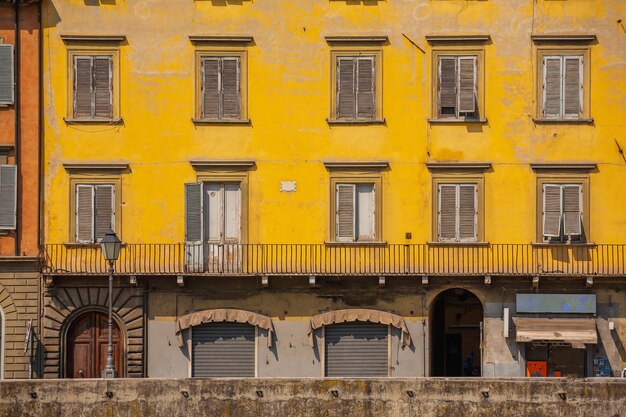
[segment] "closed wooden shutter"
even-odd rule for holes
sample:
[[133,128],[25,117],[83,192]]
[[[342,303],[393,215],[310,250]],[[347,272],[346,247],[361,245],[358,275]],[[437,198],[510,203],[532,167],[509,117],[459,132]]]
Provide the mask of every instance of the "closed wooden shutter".
[[14,104],[14,52],[13,45],[9,44],[0,44],[0,104]]
[[440,57],[439,62],[439,117],[456,117],[457,95],[456,96],[457,80],[457,68],[456,70],[457,60],[455,57]]
[[566,56],[564,59],[564,96],[563,100],[564,112],[564,117],[573,118],[579,118],[582,114],[582,57],[578,56]]
[[544,238],[556,237],[560,237],[561,227],[562,200],[561,191],[561,186],[553,184],[543,184],[543,234]]
[[255,327],[249,324],[235,323],[211,323],[192,327],[191,331],[192,345],[192,377],[255,377]]
[[93,60],[93,73],[94,109],[94,117],[99,118],[112,118],[113,114],[113,107],[112,98],[113,94],[112,89],[112,57],[108,56],[96,56]]
[[196,243],[202,241],[203,217],[203,210],[202,183],[187,183],[185,186],[185,242]]
[[76,188],[75,212],[76,222],[76,241],[80,243],[94,243],[94,221],[93,217],[94,209],[94,187],[91,185],[77,185]]
[[337,184],[336,189],[336,241],[355,241],[355,192],[356,188],[354,184]]
[[17,197],[16,193],[17,187],[16,183],[17,173],[17,166],[13,165],[0,165],[0,229],[5,230],[12,230],[16,228],[16,203]]
[[456,200],[457,186],[453,184],[439,184],[438,219],[438,237],[439,241],[456,241]]
[[325,352],[325,376],[330,377],[389,377],[388,350],[388,326],[375,323],[352,322],[324,326]]
[[355,87],[356,57],[337,57],[336,81],[337,83],[336,110],[336,117],[339,119],[352,119],[356,118],[356,89]]
[[476,57],[459,57],[459,113],[474,113],[476,110]]
[[220,77],[219,72],[220,62],[218,57],[206,57],[202,59],[202,118],[211,119],[218,119],[220,115],[219,109],[220,95]]
[[95,185],[95,240],[97,241],[102,238],[109,228],[115,231],[114,212],[114,202],[115,198],[114,193],[114,187],[111,185]]
[[564,235],[569,236],[580,236],[582,231],[581,229],[582,217],[581,205],[582,199],[582,187],[579,185],[563,185],[563,219]]
[[220,60],[222,65],[221,72],[221,93],[222,115],[223,119],[238,119],[241,117],[240,94],[240,59],[237,57],[225,57]]
[[458,224],[459,232],[458,236],[460,241],[465,242],[471,241],[472,242],[477,241],[477,217],[478,213],[477,206],[477,189],[476,185],[470,184],[461,184],[459,187],[459,209]]
[[74,118],[89,118],[93,117],[94,104],[93,101],[93,85],[92,81],[93,67],[93,57],[89,56],[74,56]]
[[357,118],[364,119],[371,119],[375,118],[375,57],[359,57],[357,63]]
[[562,117],[561,111],[562,93],[561,86],[562,88],[562,75],[561,71],[562,67],[562,61],[561,57],[544,57],[543,92],[543,114],[545,118],[557,118]]

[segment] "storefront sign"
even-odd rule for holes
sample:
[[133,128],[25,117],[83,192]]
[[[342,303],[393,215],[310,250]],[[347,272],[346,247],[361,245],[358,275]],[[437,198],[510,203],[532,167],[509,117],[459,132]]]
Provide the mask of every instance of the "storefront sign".
[[519,313],[577,313],[596,314],[596,294],[517,294],[516,299],[516,311]]

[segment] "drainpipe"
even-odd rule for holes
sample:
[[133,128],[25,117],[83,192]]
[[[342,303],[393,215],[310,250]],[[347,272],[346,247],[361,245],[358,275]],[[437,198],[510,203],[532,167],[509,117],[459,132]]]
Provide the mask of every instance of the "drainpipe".
[[20,41],[19,18],[19,0],[14,0],[14,16],[15,20],[14,29],[14,109],[15,122],[14,131],[15,132],[14,145],[15,164],[17,168],[16,183],[16,218],[15,241],[15,256],[20,256],[20,225],[21,193],[19,192],[21,184],[20,177],[21,177],[20,154],[21,119],[20,86]]
[[[39,0],[37,14],[38,46],[38,89],[38,123],[37,127],[39,144],[37,148],[38,166],[38,191],[37,200],[38,204],[37,227],[37,246],[39,254],[41,253],[41,243],[42,245],[41,233],[42,221],[41,223],[42,204],[43,200],[42,196],[43,170],[43,134],[42,130],[43,122],[43,84],[42,67],[43,57],[42,8],[42,2]],[[37,350],[38,354],[37,359],[38,378],[43,378],[44,362],[42,331],[43,327],[43,276],[40,275],[39,283],[38,300],[39,317],[38,318],[38,341]]]

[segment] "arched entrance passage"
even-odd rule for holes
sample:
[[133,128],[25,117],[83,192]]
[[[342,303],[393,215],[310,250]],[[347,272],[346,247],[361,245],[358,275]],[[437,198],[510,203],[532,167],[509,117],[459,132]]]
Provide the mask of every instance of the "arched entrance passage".
[[[99,311],[88,311],[76,317],[71,323],[67,331],[67,344],[66,369],[65,376],[69,378],[99,378],[106,361],[108,342],[108,315]],[[115,366],[120,376],[124,375],[122,367],[122,340],[120,328],[114,319],[113,324],[113,341]]]
[[481,355],[483,308],[481,301],[474,294],[467,290],[459,288],[453,288],[441,292],[435,299],[431,307],[431,376],[448,376],[452,377],[469,376],[480,376],[482,372]]

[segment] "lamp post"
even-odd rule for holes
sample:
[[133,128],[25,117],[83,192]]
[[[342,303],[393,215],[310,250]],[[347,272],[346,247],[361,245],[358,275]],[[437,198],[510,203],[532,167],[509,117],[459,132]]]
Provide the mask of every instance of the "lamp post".
[[117,378],[117,371],[115,367],[113,356],[112,327],[112,300],[113,284],[114,262],[118,259],[121,246],[121,242],[113,230],[109,229],[100,241],[101,248],[105,259],[109,265],[108,271],[109,279],[108,312],[108,344],[106,362],[105,366],[101,374],[101,378]]

